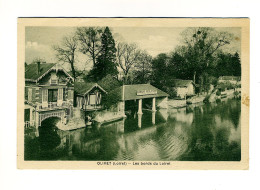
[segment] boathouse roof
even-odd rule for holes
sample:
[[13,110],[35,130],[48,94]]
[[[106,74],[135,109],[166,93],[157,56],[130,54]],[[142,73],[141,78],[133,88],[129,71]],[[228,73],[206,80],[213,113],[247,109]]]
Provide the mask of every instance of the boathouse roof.
[[79,95],[83,95],[83,96],[87,94],[94,88],[98,88],[105,93],[107,93],[101,86],[96,83],[88,82],[75,82],[74,87],[75,92]]
[[38,71],[38,65],[37,63],[33,63],[28,65],[27,65],[25,69],[25,78],[27,81],[31,81],[36,82],[39,80],[51,71],[54,70],[60,70],[64,71],[64,72],[68,77],[72,78],[61,66],[56,64],[57,63],[40,63],[40,67]]
[[168,94],[155,87],[150,84],[136,84],[134,85],[123,85],[125,86],[121,87],[123,92],[123,100],[129,100],[142,99],[146,98],[161,97],[165,97],[169,96]]
[[176,87],[188,87],[188,85],[193,84],[195,85],[192,80],[186,80],[178,79],[174,79],[173,82],[173,86]]

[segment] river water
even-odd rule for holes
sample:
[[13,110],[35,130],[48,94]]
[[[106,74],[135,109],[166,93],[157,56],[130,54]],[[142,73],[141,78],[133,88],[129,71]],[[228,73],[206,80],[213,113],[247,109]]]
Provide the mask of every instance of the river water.
[[186,161],[239,161],[241,158],[241,101],[236,99],[227,99],[217,103],[191,105],[184,108],[163,110],[159,110],[154,113],[150,111],[143,111],[143,116],[133,112],[127,115],[126,119],[102,125],[95,124],[94,126],[70,131],[62,131],[56,128],[54,124],[59,119],[46,120],[39,129],[39,137],[36,137],[34,132],[26,132],[25,137],[25,160],[120,160],[151,161],[155,160],[160,161],[173,160]]

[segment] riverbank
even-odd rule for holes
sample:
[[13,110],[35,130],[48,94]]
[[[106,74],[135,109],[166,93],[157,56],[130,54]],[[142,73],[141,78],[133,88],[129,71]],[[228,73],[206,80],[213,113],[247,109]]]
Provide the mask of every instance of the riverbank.
[[187,100],[187,104],[193,104],[203,102],[206,96],[204,95],[197,95],[192,97],[188,99]]
[[168,102],[168,107],[171,108],[179,108],[187,106],[185,105],[187,104],[185,99],[169,99]]

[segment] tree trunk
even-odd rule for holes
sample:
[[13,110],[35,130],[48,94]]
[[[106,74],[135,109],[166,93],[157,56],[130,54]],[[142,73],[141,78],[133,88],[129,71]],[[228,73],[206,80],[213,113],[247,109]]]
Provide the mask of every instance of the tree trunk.
[[194,85],[196,82],[196,71],[194,71],[193,79]]

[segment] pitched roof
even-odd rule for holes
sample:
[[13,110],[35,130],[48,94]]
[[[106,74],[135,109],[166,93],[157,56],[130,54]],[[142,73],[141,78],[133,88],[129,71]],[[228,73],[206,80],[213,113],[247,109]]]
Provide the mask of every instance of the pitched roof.
[[[37,80],[39,80],[43,77],[50,71],[54,69],[62,70],[67,76],[73,79],[69,73],[63,68],[59,65],[55,63],[41,63],[40,66],[40,71],[38,74],[38,65],[37,63],[33,63],[26,66],[25,71],[25,79],[27,80],[31,80],[35,82],[37,82]],[[55,66],[57,67],[54,67]]]
[[96,87],[100,89],[102,91],[106,93],[107,93],[103,88],[96,83],[86,82],[75,82],[74,85],[74,89],[76,93],[80,95],[84,95],[91,91],[92,89]]
[[36,80],[50,69],[56,64],[54,63],[41,63],[40,66],[40,73],[38,73],[38,67],[37,63],[33,63],[28,65],[27,65],[25,69],[25,79],[27,79]]
[[121,88],[123,92],[124,95],[123,100],[131,100],[147,98],[160,97],[164,97],[168,96],[168,94],[153,86],[149,84],[136,84],[134,85],[125,85],[122,87]]
[[193,84],[194,84],[192,80],[188,80],[174,79],[173,82],[173,86],[176,87],[188,87],[188,85],[192,83]]

